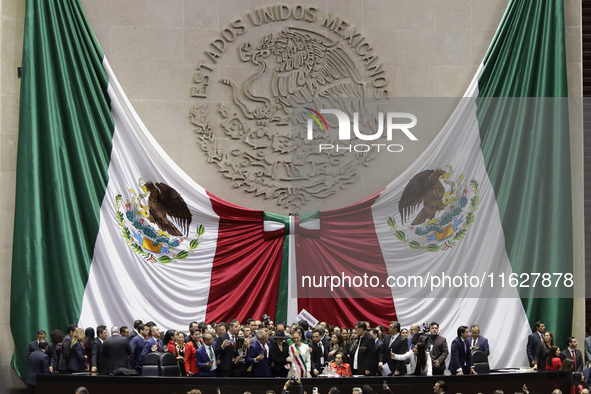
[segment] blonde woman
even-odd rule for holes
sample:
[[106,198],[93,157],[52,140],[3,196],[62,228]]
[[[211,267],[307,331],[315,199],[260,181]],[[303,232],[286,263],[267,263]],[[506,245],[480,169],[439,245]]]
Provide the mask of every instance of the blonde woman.
[[77,328],[74,332],[72,341],[70,347],[70,359],[67,368],[70,373],[74,373],[83,372],[86,358],[84,354],[83,341],[84,341],[85,331],[81,328]]
[[301,333],[299,330],[295,330],[292,335],[293,343],[289,347],[289,352],[290,356],[285,360],[291,363],[291,370],[290,375],[293,375],[297,378],[306,377],[311,379],[310,367],[311,369],[311,362],[310,349],[307,344],[301,343]]

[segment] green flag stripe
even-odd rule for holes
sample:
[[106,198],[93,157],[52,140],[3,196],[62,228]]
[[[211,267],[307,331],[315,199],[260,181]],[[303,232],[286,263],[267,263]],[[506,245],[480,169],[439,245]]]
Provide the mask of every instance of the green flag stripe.
[[[513,1],[509,5],[500,26],[485,58],[482,72],[479,78],[478,117],[485,165],[495,191],[505,238],[507,251],[514,273],[572,272],[573,251],[572,232],[571,183],[568,111],[566,99],[555,99],[568,96],[567,88],[563,4],[561,0]],[[573,299],[563,298],[532,298],[531,288],[527,294],[520,289],[525,310],[531,324],[543,319],[563,348],[565,339],[571,332]],[[521,99],[526,97],[550,99]]]
[[107,94],[108,79],[102,65],[103,54],[90,28],[78,0],[49,1],[41,0],[29,0],[26,5],[17,168],[16,211],[14,232],[11,301],[11,329],[15,344],[12,366],[23,377],[28,372],[25,357],[28,343],[40,328],[49,331],[58,328],[64,331],[69,324],[78,320],[99,226],[99,212],[108,180],[108,170],[114,124],[110,112]]
[[283,223],[285,227],[285,231],[283,241],[282,258],[280,274],[276,312],[275,319],[276,322],[287,322],[288,293],[289,271],[289,244],[290,222],[290,217],[270,212],[264,212],[263,217],[264,221],[273,221]]

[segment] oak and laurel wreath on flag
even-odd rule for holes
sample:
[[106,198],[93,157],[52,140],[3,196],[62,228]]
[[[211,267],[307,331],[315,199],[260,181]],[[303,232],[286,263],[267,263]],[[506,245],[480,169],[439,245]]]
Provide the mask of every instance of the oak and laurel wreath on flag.
[[451,239],[445,241],[440,243],[432,243],[422,244],[414,240],[411,240],[403,231],[399,230],[394,217],[389,217],[387,221],[388,226],[391,227],[391,231],[395,231],[395,237],[405,245],[407,244],[411,249],[415,250],[431,252],[445,251],[454,247],[456,243],[465,237],[471,227],[475,219],[475,212],[477,209],[480,202],[480,198],[478,194],[479,190],[479,183],[475,180],[471,180],[470,182],[474,195],[470,201],[469,211],[466,216],[466,221],[464,227],[458,230]]
[[[195,252],[200,243],[200,240],[205,232],[205,229],[203,225],[198,225],[196,238],[191,240],[188,247],[175,254],[171,257],[166,255],[159,256],[144,249],[136,238],[132,236],[130,229],[129,229],[125,220],[125,215],[121,210],[122,195],[120,194],[115,197],[115,206],[117,211],[115,217],[119,226],[123,237],[132,250],[147,261],[154,263],[159,262],[164,264],[168,264],[173,262],[177,262],[188,257],[190,253]],[[171,246],[170,251],[174,250],[175,246]]]

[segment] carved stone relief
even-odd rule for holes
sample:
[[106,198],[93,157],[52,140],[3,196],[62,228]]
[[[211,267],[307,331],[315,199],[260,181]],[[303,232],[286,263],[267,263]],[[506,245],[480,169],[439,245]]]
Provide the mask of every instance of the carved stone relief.
[[[369,128],[377,126],[375,117],[362,115],[365,97],[379,99],[388,97],[386,76],[370,44],[352,25],[330,14],[320,17],[315,7],[270,6],[251,12],[246,18],[235,20],[206,49],[203,60],[197,64],[190,95],[199,101],[189,110],[200,147],[208,156],[208,162],[217,164],[221,173],[232,182],[234,186],[262,198],[275,200],[277,204],[286,207],[298,207],[312,198],[326,198],[357,179],[358,167],[367,164],[377,152],[333,152],[329,154],[318,154],[318,140],[310,141],[305,138],[309,102],[316,102],[316,107],[349,108],[353,120],[352,112],[360,112],[359,124]],[[237,59],[231,67],[218,67],[224,55]],[[325,129],[320,141],[338,143],[338,135],[327,135]],[[336,118],[326,116],[327,127],[337,127]]]

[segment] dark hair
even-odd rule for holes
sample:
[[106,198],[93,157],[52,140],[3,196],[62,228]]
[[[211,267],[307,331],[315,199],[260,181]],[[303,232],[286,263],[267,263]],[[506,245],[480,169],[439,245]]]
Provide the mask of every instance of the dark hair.
[[138,332],[144,330],[146,326],[142,323],[138,325],[136,329],[137,329]]
[[457,329],[457,336],[460,337],[461,337],[461,334],[465,332],[465,331],[469,329],[467,328],[469,327],[463,325],[461,326]]
[[91,344],[95,337],[95,332],[94,328],[90,327],[87,327],[85,330],[85,339],[89,346],[93,346]]
[[126,331],[124,330],[128,330],[128,327],[126,326],[121,326],[120,329],[120,334],[122,334]]
[[343,340],[342,336],[340,332],[336,332],[336,333],[331,334],[337,337],[339,346],[342,345],[343,341]]
[[133,325],[135,330],[139,331],[139,326],[144,323],[143,322],[142,320],[135,320],[134,325]]
[[40,330],[37,332],[37,336],[40,335],[44,334],[47,335],[45,331],[44,330]]
[[370,387],[372,386],[365,384],[362,388],[362,394],[374,394],[374,390]]
[[575,341],[575,337],[573,336],[569,336],[567,340],[569,345],[573,342],[574,339]]
[[202,334],[206,332],[208,324],[204,322],[200,323],[199,323],[198,327],[201,331]]
[[425,350],[425,346],[423,342],[420,342],[415,345],[417,349],[417,367],[418,365],[420,371],[422,371],[425,367],[427,362],[427,358]]
[[238,349],[242,348],[246,340],[246,338],[241,336],[236,336],[235,339],[235,348]]
[[97,329],[96,332],[97,336],[102,334],[104,330],[105,331],[106,330],[106,326],[104,325],[99,325],[98,327],[97,325]]
[[538,321],[535,323],[535,327],[538,328],[539,326],[543,324],[545,325],[546,324],[542,321]]
[[318,333],[322,339],[323,335],[324,337],[324,329],[315,329],[311,332],[314,333]]
[[189,323],[189,329],[190,331],[193,325],[197,325],[198,327],[199,323],[197,321],[193,321]]
[[330,394],[340,394],[340,390],[336,387],[335,388],[334,386],[330,388],[329,393]]
[[391,320],[390,325],[393,325],[395,329],[399,332],[401,331],[401,326],[399,322],[397,321],[392,321]]
[[574,364],[572,359],[570,358],[566,358],[566,359],[562,361],[561,371],[573,371]]
[[246,325],[250,325],[250,323],[255,321],[255,319],[251,318],[250,318],[246,320]]
[[150,321],[144,324],[149,327],[150,327],[150,329],[154,326],[156,326],[156,323],[152,321]]
[[336,356],[340,354],[342,358],[344,364],[345,360],[345,356],[343,352],[341,351],[337,351],[335,354],[335,359],[336,361]]
[[76,324],[70,324],[68,327],[68,333],[76,330],[77,326]]
[[546,365],[550,367],[551,365],[552,367],[552,359],[557,357],[556,354],[558,347],[556,346],[552,346],[548,351],[546,354],[547,354],[546,359]]
[[43,350],[47,348],[48,346],[48,342],[44,341],[40,341],[42,342],[39,342],[38,346],[40,350]]
[[50,337],[52,341],[52,343],[57,344],[63,341],[64,337],[65,337],[64,333],[60,330],[59,329],[55,329],[50,333]]
[[305,332],[309,330],[309,326],[308,322],[304,320],[300,320],[297,324],[299,326],[303,328]]
[[170,329],[168,330],[167,330],[164,336],[164,339],[163,344],[166,346],[170,341],[174,335],[175,334],[175,330]]
[[[435,383],[440,385],[438,386],[444,391],[446,391],[447,385],[446,387],[446,383],[442,380],[440,380]],[[437,324],[437,326],[440,326],[436,323],[434,324]],[[431,324],[432,326],[433,324],[433,323]]]
[[[362,321],[358,321],[355,326],[357,328],[361,328],[365,331],[367,331],[367,325],[366,323]],[[363,392],[365,394],[365,385],[364,387]],[[367,384],[366,386],[369,387]],[[372,391],[373,393],[373,390]]]
[[437,326],[437,328],[439,328],[439,324],[436,322],[431,322],[429,326],[430,329],[432,326]]

